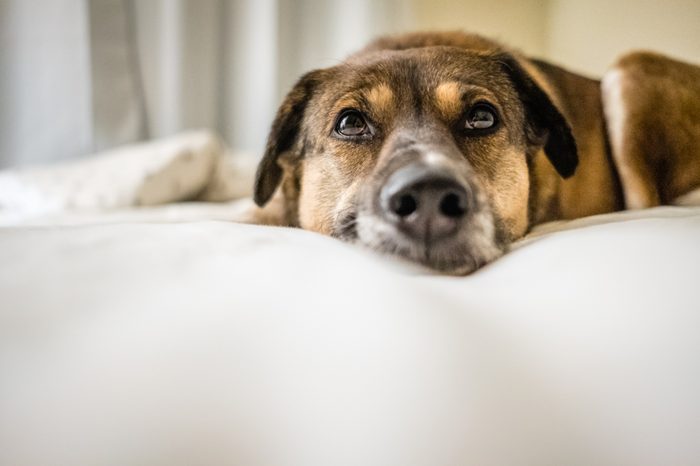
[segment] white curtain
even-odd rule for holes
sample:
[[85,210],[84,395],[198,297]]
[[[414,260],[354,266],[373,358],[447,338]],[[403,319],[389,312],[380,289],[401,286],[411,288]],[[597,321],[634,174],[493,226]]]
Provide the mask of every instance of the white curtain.
[[85,3],[73,0],[55,0],[50,2],[18,1],[0,1],[0,165],[5,166],[21,163],[31,163],[65,158],[85,153],[92,147],[92,104],[89,65],[89,34],[86,20],[87,10]]
[[172,134],[184,129],[206,127],[219,131],[234,149],[258,156],[264,144],[266,133],[280,99],[299,75],[311,68],[333,64],[380,32],[402,29],[408,15],[400,0],[371,1],[307,0],[0,0],[0,167],[4,167],[75,158],[121,144]]
[[284,93],[302,73],[316,67],[332,65],[375,35],[409,29],[463,29],[483,33],[514,45],[531,54],[550,59],[587,74],[600,75],[616,56],[632,48],[652,48],[696,63],[700,58],[700,3],[696,0],[638,1],[632,9],[625,0],[502,0],[488,3],[481,0],[0,0],[0,167],[37,163],[83,156],[119,144],[172,134],[184,129],[204,127],[216,129],[235,150],[259,156],[272,116]]

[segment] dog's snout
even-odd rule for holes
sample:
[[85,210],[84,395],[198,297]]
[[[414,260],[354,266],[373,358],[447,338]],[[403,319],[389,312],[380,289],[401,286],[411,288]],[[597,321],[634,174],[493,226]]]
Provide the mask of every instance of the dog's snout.
[[390,176],[381,193],[382,208],[385,218],[395,225],[406,234],[417,240],[431,241],[451,236],[458,231],[469,209],[470,202],[468,187],[446,171],[437,170],[422,166],[408,166],[398,170]]

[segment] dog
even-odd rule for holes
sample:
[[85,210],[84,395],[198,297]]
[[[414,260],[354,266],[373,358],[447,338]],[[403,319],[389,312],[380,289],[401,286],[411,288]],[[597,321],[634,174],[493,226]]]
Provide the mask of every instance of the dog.
[[256,222],[299,227],[363,245],[380,252],[398,255],[446,274],[465,275],[501,256],[512,242],[524,236],[534,225],[549,221],[666,204],[700,186],[700,68],[651,52],[634,52],[622,57],[600,81],[580,76],[552,64],[531,58],[486,38],[461,32],[414,33],[377,39],[339,65],[306,73],[287,95],[276,114],[254,182]]

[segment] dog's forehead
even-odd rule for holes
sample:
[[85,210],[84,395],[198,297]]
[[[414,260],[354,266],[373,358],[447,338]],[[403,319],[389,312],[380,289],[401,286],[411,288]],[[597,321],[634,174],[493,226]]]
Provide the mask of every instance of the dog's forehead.
[[422,117],[428,114],[437,116],[443,121],[453,121],[460,117],[469,102],[486,101],[505,111],[510,112],[506,107],[515,107],[517,93],[504,67],[493,54],[450,47],[425,47],[396,51],[383,51],[371,52],[356,56],[341,64],[324,70],[320,84],[313,96],[311,105],[312,111],[306,115],[312,126],[324,122],[323,126],[330,125],[343,110],[353,108],[365,112],[370,118],[387,122],[399,117],[404,118]]
[[396,51],[379,51],[357,56],[337,67],[333,79],[333,87],[337,90],[352,90],[376,86],[385,85],[397,90],[411,88],[423,90],[429,90],[447,82],[456,82],[491,87],[507,86],[509,82],[505,73],[497,60],[487,53],[461,49],[454,47],[425,47]]

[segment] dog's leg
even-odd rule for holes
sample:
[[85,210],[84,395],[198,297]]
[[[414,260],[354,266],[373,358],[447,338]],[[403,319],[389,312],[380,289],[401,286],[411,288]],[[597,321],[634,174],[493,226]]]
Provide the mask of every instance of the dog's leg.
[[660,198],[656,185],[654,172],[646,155],[647,148],[644,135],[639,133],[638,129],[630,118],[635,112],[635,104],[631,82],[628,72],[622,67],[616,67],[607,73],[602,80],[602,94],[606,121],[612,154],[621,182],[626,209],[638,209],[656,206],[660,204]]
[[634,209],[666,204],[700,186],[700,80],[700,67],[651,52],[633,52],[621,58],[612,70],[605,75],[602,82],[602,97],[613,159],[619,174],[627,208]]

